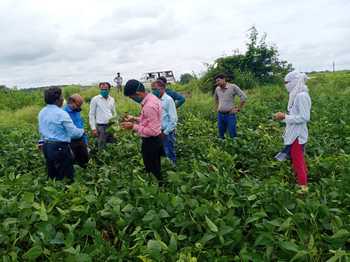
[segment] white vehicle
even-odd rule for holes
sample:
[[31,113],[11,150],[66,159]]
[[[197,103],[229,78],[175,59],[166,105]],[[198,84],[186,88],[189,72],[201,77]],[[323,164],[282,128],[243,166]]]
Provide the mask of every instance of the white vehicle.
[[167,83],[173,83],[176,81],[174,76],[173,71],[169,70],[169,71],[149,72],[146,73],[142,76],[141,81],[145,86],[150,86],[152,82],[156,81],[158,77],[164,77],[167,79]]

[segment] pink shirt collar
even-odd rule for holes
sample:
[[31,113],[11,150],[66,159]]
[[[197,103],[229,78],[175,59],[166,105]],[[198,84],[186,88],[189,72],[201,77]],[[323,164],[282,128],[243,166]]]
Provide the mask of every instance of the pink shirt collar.
[[149,93],[147,93],[143,100],[142,99],[141,105],[144,106],[146,104],[150,97]]

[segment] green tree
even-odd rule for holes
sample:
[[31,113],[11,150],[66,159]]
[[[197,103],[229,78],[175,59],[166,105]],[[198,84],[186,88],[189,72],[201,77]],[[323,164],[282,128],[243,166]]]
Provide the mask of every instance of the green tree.
[[201,79],[201,86],[204,91],[210,91],[214,86],[214,79],[216,74],[223,73],[227,76],[228,81],[233,81],[245,89],[253,88],[259,84],[270,83],[280,81],[285,74],[292,70],[292,65],[285,61],[280,59],[278,50],[275,45],[268,45],[266,41],[267,36],[265,33],[259,40],[259,34],[256,28],[252,26],[249,31],[247,46],[247,51],[242,54],[237,51],[235,51],[233,55],[217,58],[212,65],[207,65],[207,72]]
[[185,73],[186,74],[182,74],[180,77],[180,84],[187,84],[193,80],[197,79],[196,75],[195,74]]

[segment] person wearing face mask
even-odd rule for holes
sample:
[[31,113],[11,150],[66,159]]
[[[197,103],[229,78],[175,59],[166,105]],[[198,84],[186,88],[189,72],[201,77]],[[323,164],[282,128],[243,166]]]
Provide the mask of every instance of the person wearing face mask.
[[43,143],[42,147],[46,162],[48,173],[48,177],[54,179],[61,180],[65,177],[69,178],[72,181],[74,181],[74,177],[73,156],[71,152],[70,145],[71,140],[83,137],[84,131],[82,128],[77,128],[67,113],[61,108],[63,104],[62,90],[56,86],[45,90],[44,93],[44,98],[47,105],[40,111],[38,116],[39,124],[39,130]]
[[164,150],[166,157],[170,160],[174,167],[176,166],[176,155],[175,148],[176,138],[175,131],[178,119],[177,115],[176,106],[174,101],[166,92],[166,85],[162,80],[158,80],[152,83],[152,93],[160,99],[162,104],[162,132],[161,134],[163,145]]
[[104,148],[106,144],[114,141],[113,135],[107,132],[108,124],[110,119],[116,115],[115,105],[115,101],[113,97],[109,95],[111,86],[108,82],[104,82],[99,84],[100,94],[92,98],[90,103],[89,120],[90,126],[92,130],[92,135],[97,138],[98,148],[100,149]]
[[[89,160],[88,145],[87,135],[85,134],[80,138],[71,140],[71,147],[73,152],[75,163],[82,167],[82,168],[86,168],[87,164]],[[82,105],[84,101],[82,97],[78,94],[72,94],[68,99],[68,103],[64,106],[64,110],[68,113],[74,124],[78,128],[84,128],[84,121],[80,114]]]
[[303,192],[307,192],[307,177],[308,171],[304,157],[304,147],[308,140],[308,129],[307,124],[310,120],[311,101],[306,84],[307,77],[306,74],[294,71],[287,74],[285,78],[285,85],[289,95],[288,108],[287,106],[288,113],[279,112],[274,115],[275,120],[284,122],[286,125],[284,136],[283,135],[285,148],[274,158],[280,161],[290,158],[294,172],[296,175],[298,184]]
[[157,79],[165,83],[166,88],[165,90],[166,94],[172,98],[174,100],[176,107],[177,108],[181,107],[185,102],[186,100],[184,96],[179,93],[175,91],[170,88],[168,83],[166,77],[162,76]]
[[162,183],[161,170],[161,157],[163,150],[161,136],[162,108],[161,101],[154,95],[145,91],[144,85],[140,82],[136,80],[129,80],[124,87],[124,95],[128,97],[141,105],[141,113],[140,117],[126,116],[125,121],[121,123],[121,127],[127,130],[132,130],[138,134],[142,139],[141,151],[146,172],[151,173]]

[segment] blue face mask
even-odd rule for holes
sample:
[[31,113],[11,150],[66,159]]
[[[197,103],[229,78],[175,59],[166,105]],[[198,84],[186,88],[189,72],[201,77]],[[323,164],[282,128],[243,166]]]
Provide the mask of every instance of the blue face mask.
[[135,97],[131,97],[131,99],[135,101],[137,103],[141,103],[143,99],[141,97],[137,96]]
[[107,98],[109,94],[109,90],[103,89],[101,90],[100,91],[100,95],[105,98]]
[[160,98],[161,94],[159,89],[153,89],[152,91],[153,95],[158,96],[156,97]]

